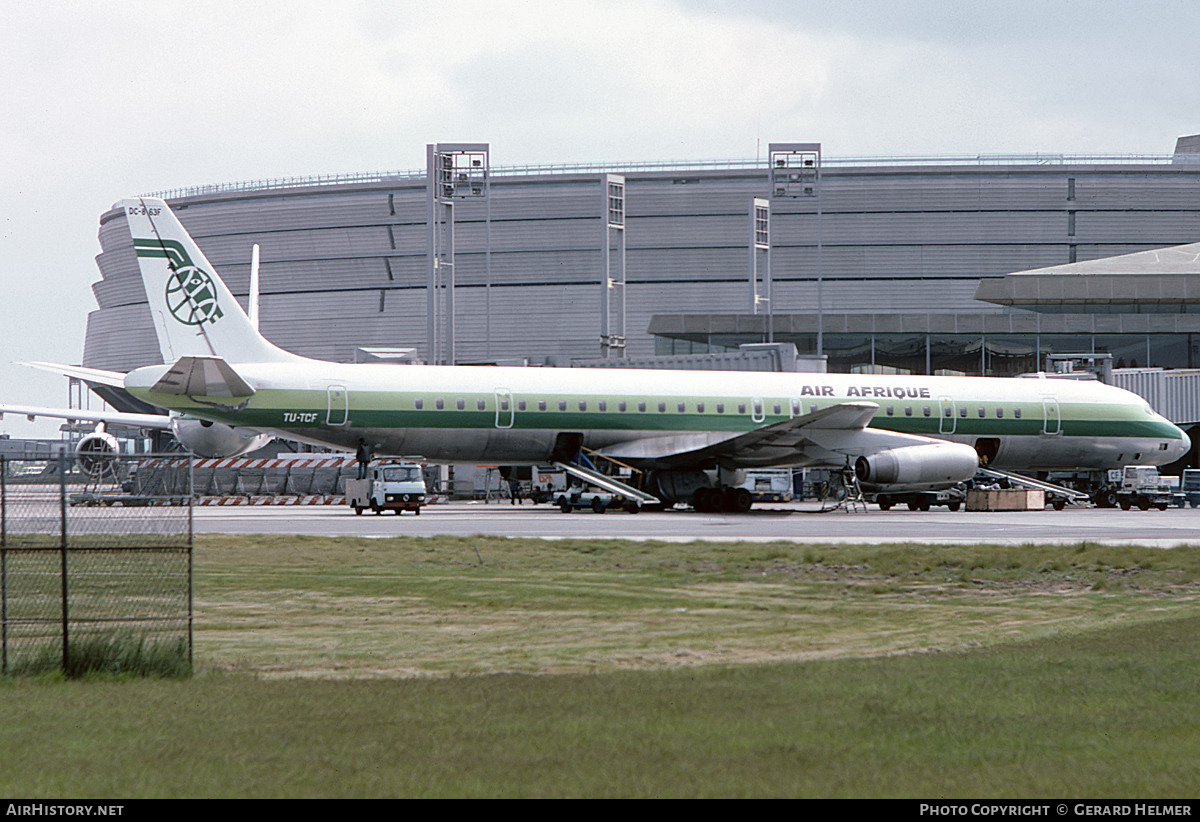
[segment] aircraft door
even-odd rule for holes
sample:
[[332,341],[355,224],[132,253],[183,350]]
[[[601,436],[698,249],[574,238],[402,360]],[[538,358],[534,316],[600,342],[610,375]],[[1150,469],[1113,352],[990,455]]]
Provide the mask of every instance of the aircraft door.
[[348,392],[344,386],[330,385],[327,390],[327,411],[326,424],[332,426],[345,426],[348,422]]
[[1059,403],[1056,398],[1048,397],[1043,397],[1043,408],[1044,416],[1043,435],[1057,435],[1061,433],[1061,419]]
[[956,406],[955,402],[952,398],[943,396],[939,398],[939,433],[944,434],[951,434],[955,433],[956,425]]
[[512,396],[510,390],[499,388],[495,390],[496,411],[495,427],[499,429],[507,429],[512,427],[514,422],[514,412]]

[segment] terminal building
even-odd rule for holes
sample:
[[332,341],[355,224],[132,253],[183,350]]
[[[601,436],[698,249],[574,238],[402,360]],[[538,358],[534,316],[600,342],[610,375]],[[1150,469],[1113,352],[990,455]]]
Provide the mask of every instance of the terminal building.
[[[426,171],[246,182],[161,192],[239,298],[248,293],[252,245],[261,247],[261,329],[278,346],[314,358],[353,362],[379,350],[414,349],[416,358],[436,362],[571,365],[586,360],[729,352],[746,343],[791,342],[801,355],[825,355],[829,371],[1000,376],[1042,370],[1050,354],[1111,354],[1115,368],[1200,369],[1200,140],[1200,135],[1178,138],[1172,153],[1127,156],[1016,156],[840,158],[822,156],[819,144],[780,144],[780,151],[752,161],[525,167],[462,167],[476,194],[455,200],[452,219],[433,206]],[[115,208],[100,216],[96,309],[88,319],[83,365],[121,371],[162,361],[123,213]],[[430,261],[430,222],[453,223],[453,256]],[[116,407],[134,408],[129,397],[108,396]]]

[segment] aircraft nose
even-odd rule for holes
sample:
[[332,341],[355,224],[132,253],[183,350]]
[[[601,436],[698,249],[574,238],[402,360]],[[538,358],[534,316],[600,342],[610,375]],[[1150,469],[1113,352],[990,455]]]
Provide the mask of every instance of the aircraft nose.
[[1180,439],[1176,441],[1174,449],[1174,455],[1173,459],[1178,459],[1184,456],[1191,448],[1191,441],[1189,435],[1182,429],[1176,426]]

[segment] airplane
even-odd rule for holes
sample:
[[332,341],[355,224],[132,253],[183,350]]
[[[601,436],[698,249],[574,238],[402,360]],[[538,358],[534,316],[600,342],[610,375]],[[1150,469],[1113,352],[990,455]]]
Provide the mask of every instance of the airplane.
[[645,502],[687,502],[702,510],[746,510],[750,493],[736,487],[739,472],[750,467],[851,467],[864,489],[888,494],[943,489],[974,477],[981,460],[993,468],[1028,471],[1101,470],[1130,463],[1165,464],[1180,458],[1190,447],[1188,436],[1133,393],[1094,381],[934,376],[529,368],[335,363],[306,358],[281,349],[262,336],[164,200],[148,198],[122,200],[165,363],[135,369],[122,377],[123,388],[136,398],[187,417],[315,445],[393,455],[418,455],[435,463],[558,464],[579,472],[581,450],[648,472]]
[[613,482],[580,464],[583,451],[647,472],[644,492],[614,481],[611,489],[638,503],[689,503],[701,510],[747,511],[753,501],[737,480],[743,469],[765,467],[851,468],[865,490],[886,494],[939,490],[972,478],[980,466],[1021,471],[1102,470],[1130,463],[1165,464],[1181,457],[1191,445],[1186,435],[1135,394],[1093,381],[933,376],[523,368],[332,363],[301,357],[266,341],[165,202],[151,197],[122,200],[164,362],[124,374],[74,366],[71,375],[123,389],[146,403],[172,411],[171,423],[186,447],[201,455],[218,447],[230,452],[271,437],[342,449],[394,455],[419,455],[433,463],[556,464],[591,482]]

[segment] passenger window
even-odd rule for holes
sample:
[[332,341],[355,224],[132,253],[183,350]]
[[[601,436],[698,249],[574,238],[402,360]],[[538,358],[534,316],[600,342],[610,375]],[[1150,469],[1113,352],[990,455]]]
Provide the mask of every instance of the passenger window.
[[587,410],[587,402],[582,400],[578,402],[578,407],[579,411],[583,412]]
[[414,406],[416,410],[422,410],[424,405],[423,398],[416,398],[414,401]]
[[462,411],[460,410],[465,410],[465,399],[460,398],[456,400],[456,409]]
[[443,398],[437,398],[435,402],[435,406],[437,410],[444,410],[445,404]]
[[538,400],[538,411],[547,411],[547,402],[544,400]]
[[1002,407],[996,407],[996,418],[999,419],[1003,418],[1004,414]]
[[1015,408],[1013,413],[1015,418],[1020,419],[1022,416],[1022,412],[1020,408]]
[[978,415],[980,418],[984,418],[986,414],[985,408],[980,406],[977,410]]
[[558,404],[559,411],[564,412],[567,410],[567,402],[564,400],[560,400]]
[[486,401],[483,399],[478,399],[476,404],[477,410],[482,411],[486,411]]
[[913,414],[912,406],[906,406],[904,409],[905,416],[910,418]]
[[890,405],[886,407],[886,415],[890,417],[894,415],[894,407]]
[[782,416],[782,409],[781,404],[775,403],[773,406],[773,411],[774,415],[778,416]]
[[527,411],[527,404],[526,400],[523,399],[519,400],[518,399],[517,408],[520,411]]
[[738,403],[738,414],[743,415],[746,413],[746,403]]
[[927,405],[923,407],[923,413],[925,417],[931,417],[931,407]]
[[637,408],[638,412],[643,413],[647,410],[647,406],[645,401],[639,401],[637,404]]
[[677,409],[678,413],[685,413],[685,403],[681,401],[677,403]]
[[697,412],[701,414],[705,412],[705,402],[697,402],[696,406]]
[[665,412],[666,410],[666,403],[664,402],[659,402],[658,405],[658,411],[661,412]]
[[607,412],[607,402],[603,400],[598,401],[598,410],[601,412]]
[[793,416],[799,416],[801,412],[801,406],[798,400],[793,399],[791,402],[791,410]]
[[724,403],[716,403],[716,414],[724,414]]
[[622,400],[618,401],[617,408],[618,406],[618,411],[623,413],[627,410],[627,406],[626,401]]

